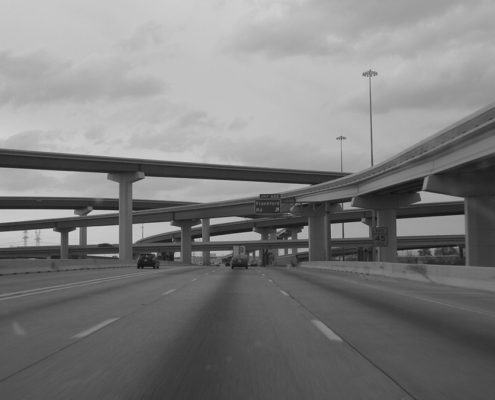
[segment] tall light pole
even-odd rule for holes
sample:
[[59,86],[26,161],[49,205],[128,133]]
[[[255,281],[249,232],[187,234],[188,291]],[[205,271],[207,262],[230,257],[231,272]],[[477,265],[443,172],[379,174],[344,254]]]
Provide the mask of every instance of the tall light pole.
[[[337,137],[336,139],[340,141],[341,159],[341,172],[343,172],[343,157],[342,146],[343,140],[346,140],[346,137],[342,136]],[[342,247],[342,261],[345,261],[345,249],[346,248]],[[342,223],[342,238],[344,238],[345,237],[344,232],[344,223]],[[342,210],[343,208],[343,202],[342,204]]]
[[[371,85],[371,78],[378,75],[378,73],[370,69],[370,70],[363,72],[363,76],[369,78],[369,86],[370,108],[370,127],[371,149],[371,166],[373,166],[373,146],[372,123],[372,108]],[[372,209],[372,220],[370,228],[370,238],[372,238],[373,230],[376,226],[376,211]],[[375,261],[376,255],[375,247],[373,244],[372,249],[372,260],[370,261]]]
[[373,160],[373,145],[372,124],[372,106],[371,85],[371,78],[378,75],[378,73],[370,69],[370,70],[363,72],[362,76],[370,78],[369,79],[369,88],[370,108],[370,129],[371,149],[371,166],[373,166],[374,165]]
[[341,135],[342,136],[337,137],[336,139],[340,141],[341,158],[341,172],[343,172],[343,161],[342,144],[343,140],[346,140],[346,137],[345,137]]

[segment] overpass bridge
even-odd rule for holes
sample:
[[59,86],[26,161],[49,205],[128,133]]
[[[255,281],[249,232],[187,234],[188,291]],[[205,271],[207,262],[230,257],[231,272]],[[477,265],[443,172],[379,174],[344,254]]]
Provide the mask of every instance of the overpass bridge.
[[[276,230],[282,228],[291,229],[291,239],[297,239],[297,234],[301,228],[308,225],[308,218],[304,216],[291,216],[284,218],[261,218],[236,222],[218,224],[209,226],[209,236],[216,236],[254,231],[260,233],[265,240],[269,238],[276,239]],[[80,218],[62,218],[8,223],[0,224],[0,231],[43,229],[65,229],[78,227],[82,229],[91,226],[118,225],[118,214]],[[464,215],[464,202],[441,202],[443,203],[415,204],[397,210],[397,218],[414,218],[456,215]],[[331,223],[344,223],[365,221],[370,219],[372,215],[372,210],[344,210],[333,214]],[[182,229],[171,232],[152,236],[137,241],[135,245],[176,241],[181,243],[166,251],[181,251],[182,241]],[[183,207],[169,207],[168,213],[163,210],[156,210],[160,213],[162,221],[173,222]],[[60,246],[56,252],[50,247],[45,254],[38,248],[26,249],[27,254],[32,254],[37,258],[39,253],[44,256],[60,254]],[[115,254],[115,248],[110,253],[96,247],[86,247],[87,243],[80,240],[81,248],[94,251],[88,254]],[[190,241],[204,237],[203,227],[198,228],[191,228]],[[134,204],[145,208],[159,205],[159,202],[148,202],[144,200],[134,200]],[[71,199],[63,199],[59,198],[49,200],[56,206],[57,200],[61,206],[69,204],[74,204]],[[134,223],[148,222],[149,215],[141,217],[139,213],[133,213]],[[76,255],[80,256],[84,254],[84,250],[75,252],[71,246],[69,250],[65,250],[66,258]],[[28,204],[36,208],[42,207],[34,198],[23,199]],[[107,199],[106,206],[118,206],[118,199]],[[95,199],[80,199],[81,205],[93,201]],[[435,247],[436,241],[432,241],[430,245],[422,243],[422,247]],[[204,211],[210,216],[213,211],[207,206]],[[363,246],[371,246],[370,243],[359,242]],[[223,212],[231,213],[231,211],[223,209]],[[132,253],[136,253],[135,246]],[[195,246],[193,242],[191,250]],[[285,248],[282,244],[279,248]],[[295,246],[285,246],[290,248]]]
[[[261,249],[283,249],[308,248],[309,243],[308,239],[294,239],[292,240],[268,240],[192,242],[191,247],[193,252],[216,251],[231,251],[234,246],[244,245],[249,253]],[[436,235],[434,236],[410,236],[398,237],[398,250],[451,246],[465,246],[465,235]],[[19,247],[0,248],[0,259],[21,258],[56,258],[60,253],[60,246],[25,246]],[[118,245],[107,244],[103,245],[68,246],[68,258],[75,258],[89,255],[113,255],[118,253]],[[132,251],[136,254],[147,252],[179,252],[181,248],[181,242],[156,242],[154,243],[146,243],[134,244]],[[354,238],[334,239],[331,244],[336,248],[360,248],[372,246],[372,240],[368,237],[365,238]]]
[[[113,198],[98,198],[76,197],[41,197],[19,196],[0,196],[0,209],[22,209],[69,210],[85,209],[89,208],[92,210],[119,210],[119,199]],[[133,199],[132,204],[133,211],[172,207],[185,205],[198,204],[198,203],[178,201],[158,200]]]
[[[334,172],[270,168],[177,162],[153,160],[70,154],[16,150],[8,149],[0,149],[0,167],[9,168],[80,172],[105,173],[108,179],[119,184],[119,258],[128,259],[132,258],[132,184],[148,176],[157,177],[199,179],[226,180],[304,184],[308,185],[320,183],[348,175],[341,172]],[[61,233],[61,242],[64,250],[68,244],[68,233],[74,229],[71,227],[61,226],[54,229]],[[78,215],[87,216],[89,209],[78,210]]]
[[[389,247],[379,249],[379,261],[395,262],[397,246],[396,222],[397,210],[419,201],[421,190],[465,198],[467,265],[491,266],[495,256],[494,235],[495,228],[494,191],[493,184],[495,160],[495,103],[478,111],[386,161],[358,173],[339,177],[332,175],[336,179],[304,188],[282,193],[283,211],[292,215],[306,216],[308,220],[310,260],[328,260],[331,252],[330,224],[342,202],[350,202],[352,206],[373,210],[375,214],[368,223],[373,227],[377,225],[389,229]],[[117,172],[113,169],[108,178],[119,182],[121,204],[118,218],[120,229],[119,245],[121,258],[132,252],[132,243],[124,235],[133,222],[158,222],[172,219],[175,225],[181,227],[183,239],[190,237],[191,227],[198,224],[198,220],[228,216],[253,215],[253,198],[136,212],[124,215],[123,209],[130,210],[128,203],[132,197],[132,182],[145,176],[136,160],[128,161],[121,159],[119,168],[128,168]],[[28,164],[29,154],[21,154],[19,160],[7,152],[3,162],[11,167],[18,167],[24,157],[24,168],[39,168],[36,164]],[[228,174],[221,173],[222,166],[203,174],[198,170],[198,175],[184,173],[184,177],[200,177],[204,179],[226,179]],[[84,218],[86,226],[96,226],[102,223],[115,223],[115,216],[89,216]],[[89,168],[87,163],[91,163],[91,157],[75,156],[71,164],[62,168]],[[74,218],[63,221],[57,221],[60,231],[74,229]],[[22,225],[0,224],[0,230],[19,230]],[[96,157],[95,165],[102,171],[110,165]],[[51,162],[39,169],[62,169],[61,165]],[[182,254],[190,254],[189,240],[183,240]],[[154,173],[160,169],[149,165],[149,172]],[[229,175],[229,179],[242,180],[246,178]],[[42,154],[37,163],[42,161],[46,154]]]

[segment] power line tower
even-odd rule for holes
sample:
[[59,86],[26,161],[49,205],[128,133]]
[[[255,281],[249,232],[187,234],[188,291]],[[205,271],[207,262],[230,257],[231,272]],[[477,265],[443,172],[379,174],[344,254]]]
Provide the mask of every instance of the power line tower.
[[27,241],[29,237],[28,236],[28,231],[26,230],[22,233],[24,233],[24,235],[22,239],[23,239],[24,243],[24,247],[27,247]]
[[36,239],[35,237],[36,246],[39,246],[41,241],[42,241],[41,237],[41,233],[40,230],[36,230],[35,233],[36,231]]

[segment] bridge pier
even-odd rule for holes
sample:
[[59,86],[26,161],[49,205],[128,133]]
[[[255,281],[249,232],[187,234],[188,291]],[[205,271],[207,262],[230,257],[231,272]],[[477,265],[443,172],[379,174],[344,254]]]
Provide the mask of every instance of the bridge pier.
[[200,224],[199,220],[176,220],[171,222],[172,226],[181,227],[181,260],[183,263],[190,264],[192,263],[192,247],[191,230],[192,226],[195,226]]
[[[210,220],[209,218],[206,218],[202,219],[202,241],[203,243],[207,242],[210,242]],[[210,265],[210,252],[209,250],[207,251],[203,251],[202,256],[203,254],[203,266],[207,266]]]
[[[260,234],[261,236],[261,240],[277,240],[277,232],[276,228],[258,228],[254,227],[253,231]],[[261,249],[260,251],[261,265],[265,267],[268,262],[269,264],[269,260],[265,260],[264,254],[266,249]],[[273,257],[273,262],[277,261],[276,260],[276,256],[278,255],[278,249],[275,249],[275,251],[272,251]]]
[[291,214],[306,216],[308,220],[309,257],[309,261],[330,261],[332,256],[331,247],[331,232],[330,228],[331,218],[331,213],[337,212],[342,210],[341,204],[333,204],[326,202],[328,203],[312,203],[306,206],[298,205],[294,206],[291,210]]
[[114,181],[119,183],[119,259],[124,260],[129,260],[133,258],[132,222],[132,184],[145,178],[144,172],[123,172],[121,173],[109,173],[107,179]]
[[388,246],[378,248],[378,255],[379,261],[397,263],[397,236],[396,209],[418,202],[421,198],[419,193],[410,193],[408,194],[401,194],[374,196],[362,196],[354,197],[351,202],[351,206],[356,207],[371,209],[376,211],[378,227],[386,227],[388,230]]
[[445,194],[464,198],[466,253],[466,266],[480,266],[495,267],[495,184],[495,172],[475,172],[443,174],[439,175],[431,175],[424,179],[423,190],[431,192]]
[[[86,246],[87,244],[87,227],[81,227],[83,226],[79,227],[79,245],[82,246]],[[87,207],[81,208],[74,210],[74,214],[82,217],[86,217],[92,210],[93,212],[93,207],[89,206]],[[85,254],[80,257],[84,259],[85,259],[87,255]]]
[[61,244],[60,259],[69,259],[69,233],[75,230],[77,228],[54,228],[53,230],[61,234]]

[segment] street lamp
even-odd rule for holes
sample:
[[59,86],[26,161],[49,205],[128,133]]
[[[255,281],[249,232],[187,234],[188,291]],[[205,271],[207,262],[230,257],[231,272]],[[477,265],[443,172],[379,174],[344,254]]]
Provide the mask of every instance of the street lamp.
[[[378,73],[370,69],[370,70],[363,72],[363,76],[369,78],[369,86],[370,108],[370,127],[371,149],[371,166],[373,166],[373,147],[372,124],[372,108],[371,85],[371,78],[378,75]],[[373,227],[376,227],[376,211],[372,209],[372,222],[370,228],[370,238],[372,238]],[[373,244],[372,249],[372,261],[375,261],[376,257],[375,251],[375,247]]]
[[372,124],[372,107],[371,86],[371,78],[378,75],[378,73],[370,69],[362,74],[364,77],[368,77],[369,79],[369,87],[370,107],[370,128],[371,148],[371,166],[373,166],[374,165],[373,160],[373,145]]
[[[342,136],[337,137],[336,139],[340,141],[341,159],[341,172],[343,172],[343,157],[342,146],[343,140],[346,140],[346,137]],[[342,251],[342,261],[345,261],[345,249],[343,246]],[[342,223],[342,238],[344,238],[345,237],[344,232],[344,223]],[[342,210],[343,208],[343,202],[342,204]]]

